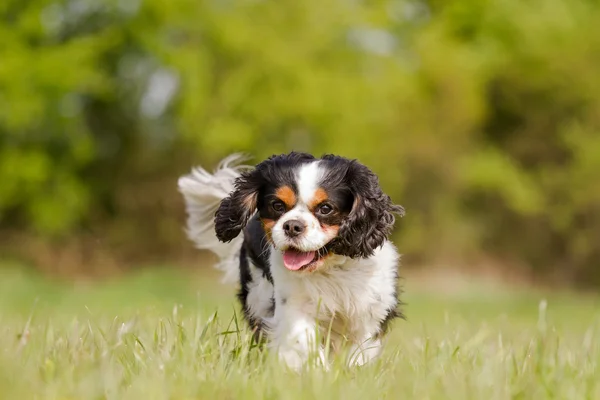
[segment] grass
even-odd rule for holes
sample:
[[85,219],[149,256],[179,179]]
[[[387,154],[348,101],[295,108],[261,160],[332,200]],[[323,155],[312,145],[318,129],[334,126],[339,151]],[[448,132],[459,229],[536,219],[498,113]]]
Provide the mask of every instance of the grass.
[[2,399],[394,399],[600,399],[600,298],[561,291],[547,291],[497,286],[484,282],[434,283],[408,279],[404,282],[407,320],[395,323],[384,354],[376,363],[359,369],[334,368],[328,372],[314,370],[298,375],[288,372],[276,364],[267,354],[249,345],[249,337],[243,326],[236,326],[233,289],[218,285],[212,277],[192,275],[168,268],[149,270],[111,282],[73,285],[49,281],[22,269],[5,267],[0,272],[0,391]]

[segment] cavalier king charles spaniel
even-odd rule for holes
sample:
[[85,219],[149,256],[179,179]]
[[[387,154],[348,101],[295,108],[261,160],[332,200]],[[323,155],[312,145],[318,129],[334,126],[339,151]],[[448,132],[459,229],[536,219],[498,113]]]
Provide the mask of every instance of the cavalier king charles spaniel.
[[315,353],[316,359],[327,365],[326,354],[337,354],[343,348],[348,349],[348,365],[362,365],[374,359],[380,352],[383,337],[391,320],[400,316],[398,294],[398,270],[399,254],[388,238],[395,222],[395,215],[404,216],[404,208],[393,203],[380,187],[377,176],[369,169],[357,161],[333,155],[316,158],[309,154],[294,152],[288,154],[273,156],[254,167],[240,166],[241,158],[236,155],[226,158],[212,174],[199,167],[179,179],[179,188],[184,197],[188,216],[186,233],[198,248],[213,251],[220,258],[217,267],[225,273],[224,281],[237,281],[240,285],[238,296],[246,319],[251,328],[274,348],[282,361],[293,369],[301,369]]

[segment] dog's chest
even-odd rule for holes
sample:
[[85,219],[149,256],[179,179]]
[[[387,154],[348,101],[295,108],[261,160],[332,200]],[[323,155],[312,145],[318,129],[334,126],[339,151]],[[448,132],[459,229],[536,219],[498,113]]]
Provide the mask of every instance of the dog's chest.
[[275,252],[271,258],[277,307],[282,307],[293,314],[298,312],[313,320],[320,320],[322,325],[333,322],[334,326],[339,326],[358,334],[362,331],[375,329],[386,317],[391,309],[395,309],[397,303],[396,290],[398,256],[394,248],[388,243],[370,259],[331,259],[330,267],[301,277],[294,272],[285,270]]
[[325,273],[315,274],[305,279],[288,282],[287,289],[287,297],[289,302],[300,307],[303,312],[313,316],[320,320],[327,320],[335,317],[336,323],[362,324],[364,319],[383,319],[394,295],[394,282],[389,280],[377,269],[355,266],[346,266],[342,267],[333,267]]

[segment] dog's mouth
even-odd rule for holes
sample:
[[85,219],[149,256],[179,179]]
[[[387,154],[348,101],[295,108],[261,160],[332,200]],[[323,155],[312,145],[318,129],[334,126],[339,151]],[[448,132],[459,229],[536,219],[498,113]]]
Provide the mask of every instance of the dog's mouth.
[[295,248],[289,248],[283,252],[283,259],[284,265],[288,270],[293,271],[298,271],[307,270],[316,265],[317,262],[324,257],[328,253],[326,249],[322,248],[315,251],[311,251],[305,252],[299,250]]

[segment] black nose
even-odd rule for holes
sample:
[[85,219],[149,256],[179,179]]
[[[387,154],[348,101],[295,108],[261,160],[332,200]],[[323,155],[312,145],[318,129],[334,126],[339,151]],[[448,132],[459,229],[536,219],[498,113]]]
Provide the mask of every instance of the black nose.
[[286,221],[283,225],[283,228],[287,236],[291,237],[295,237],[303,233],[306,227],[304,223],[298,220],[288,220],[290,221]]

